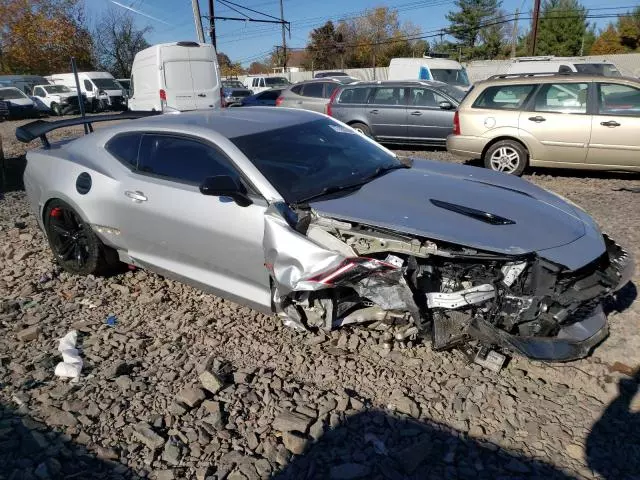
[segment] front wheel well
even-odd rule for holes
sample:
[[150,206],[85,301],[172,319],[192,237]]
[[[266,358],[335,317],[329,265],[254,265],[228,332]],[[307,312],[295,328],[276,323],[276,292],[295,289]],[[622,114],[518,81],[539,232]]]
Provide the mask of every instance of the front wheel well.
[[498,142],[506,140],[513,141],[521,145],[524,149],[528,157],[530,155],[529,151],[526,145],[520,140],[516,138],[509,136],[502,136],[494,139],[485,146],[481,154],[481,158],[484,160],[486,153],[490,148],[492,146]]

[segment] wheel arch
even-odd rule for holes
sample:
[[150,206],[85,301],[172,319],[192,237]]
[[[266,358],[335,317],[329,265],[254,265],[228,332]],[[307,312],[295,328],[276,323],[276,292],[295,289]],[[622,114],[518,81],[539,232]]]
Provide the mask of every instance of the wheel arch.
[[495,138],[488,142],[483,149],[480,157],[484,160],[487,152],[492,146],[501,141],[508,140],[513,141],[521,145],[525,150],[530,160],[531,153],[529,148],[526,143],[519,139],[515,137],[508,135],[503,135]]

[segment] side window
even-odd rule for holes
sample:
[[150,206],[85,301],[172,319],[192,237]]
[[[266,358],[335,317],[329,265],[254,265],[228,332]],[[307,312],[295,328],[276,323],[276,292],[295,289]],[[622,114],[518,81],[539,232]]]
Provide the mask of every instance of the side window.
[[252,81],[252,85],[250,86],[254,87],[257,87],[257,78],[253,78]]
[[599,96],[598,114],[603,115],[630,116],[640,117],[640,89],[626,85],[610,83],[598,83]]
[[42,87],[38,87],[34,89],[34,95],[40,97],[45,97],[44,89]]
[[432,90],[424,88],[412,88],[410,91],[410,105],[415,106],[426,107],[439,108],[439,103],[444,101],[448,101],[447,99]]
[[559,68],[558,72],[561,73],[572,73],[573,71],[569,66],[565,65],[561,65]]
[[265,87],[265,80],[264,78],[260,78],[259,81],[259,86],[261,87]]
[[587,101],[588,83],[560,83],[556,84],[546,84],[541,87],[535,97],[534,108],[535,112],[550,112],[565,113],[586,114],[587,110]]
[[227,175],[237,177],[237,173],[223,154],[211,146],[192,139],[167,135],[145,134],[142,139],[138,164],[138,171],[164,177],[171,180],[200,185],[208,176]]
[[346,104],[365,104],[369,95],[371,88],[365,87],[356,88],[348,88],[344,89],[339,98],[337,103]]
[[93,86],[91,82],[89,80],[85,79],[83,83],[84,83],[84,86],[87,91],[91,91],[93,90]]
[[126,133],[117,135],[106,143],[105,148],[109,153],[125,165],[134,169],[137,168],[139,147],[142,135],[139,133]]
[[386,105],[405,105],[405,100],[404,95],[405,91],[405,87],[379,87],[374,89],[373,93],[370,97],[368,102],[369,104]]
[[478,97],[473,104],[472,108],[500,109],[509,110],[516,110],[522,107],[534,88],[534,85],[499,85],[486,88]]
[[314,83],[308,83],[303,86],[302,95],[308,97],[323,98],[323,83],[316,82]]
[[129,96],[132,97],[133,97],[134,93],[134,75],[132,74],[130,78],[129,92]]
[[289,89],[294,93],[300,95],[302,94],[302,89],[303,85],[297,85]]
[[336,83],[326,83],[325,86],[325,90],[324,97],[326,98],[330,98],[333,93],[340,85]]

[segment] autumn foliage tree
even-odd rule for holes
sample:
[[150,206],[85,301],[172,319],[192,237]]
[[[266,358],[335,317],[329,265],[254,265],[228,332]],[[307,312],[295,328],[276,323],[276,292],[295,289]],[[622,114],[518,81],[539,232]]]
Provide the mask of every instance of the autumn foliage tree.
[[36,74],[43,75],[70,70],[70,57],[74,56],[80,69],[92,67],[92,39],[84,24],[82,0],[0,0],[0,72],[7,74]]

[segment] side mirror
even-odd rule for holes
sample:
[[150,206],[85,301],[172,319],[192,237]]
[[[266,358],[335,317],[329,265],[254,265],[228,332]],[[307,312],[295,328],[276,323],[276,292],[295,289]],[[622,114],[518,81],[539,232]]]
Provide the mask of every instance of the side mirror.
[[454,108],[452,104],[448,101],[443,101],[439,103],[440,110],[441,109],[446,110],[450,110]]
[[217,176],[207,177],[200,186],[200,192],[204,195],[223,197],[231,197],[239,206],[244,207],[251,205],[252,203],[251,199],[247,196],[246,188],[240,182],[228,175],[219,175]]

